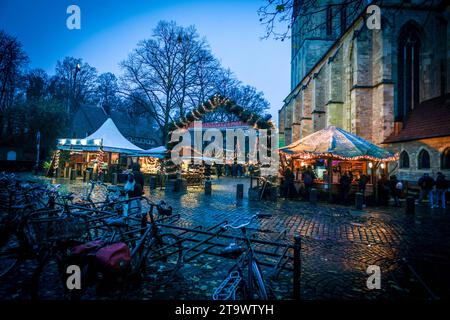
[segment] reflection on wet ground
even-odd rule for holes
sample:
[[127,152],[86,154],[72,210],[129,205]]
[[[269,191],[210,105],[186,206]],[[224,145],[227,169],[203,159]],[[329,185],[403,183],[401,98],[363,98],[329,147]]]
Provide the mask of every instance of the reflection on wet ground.
[[[174,212],[182,216],[176,225],[189,228],[201,226],[205,229],[225,220],[234,224],[247,221],[256,212],[271,213],[273,217],[250,224],[252,228],[265,231],[254,233],[258,239],[292,242],[294,234],[302,236],[302,251],[301,298],[306,299],[428,299],[432,295],[449,298],[450,276],[445,273],[450,265],[450,212],[439,209],[432,210],[425,207],[418,207],[415,215],[406,215],[402,209],[384,208],[367,208],[362,211],[357,211],[350,207],[323,204],[313,205],[305,202],[281,199],[276,202],[260,201],[236,200],[236,183],[244,183],[246,196],[250,180],[243,178],[234,179],[222,178],[213,181],[212,196],[205,195],[202,188],[189,188],[187,193],[175,193],[170,191],[145,189],[146,194],[152,201],[164,200],[174,208]],[[214,288],[224,279],[233,261],[216,256],[202,255],[183,266],[175,280],[166,286],[157,288],[144,284],[129,293],[128,299],[210,299]],[[0,295],[4,298],[26,298],[26,278],[32,266],[25,264],[0,286]],[[271,287],[276,299],[292,299],[292,273],[284,272],[277,281],[271,281]],[[369,276],[366,272],[368,265],[378,265],[381,269],[381,290],[369,290],[365,284]],[[87,186],[80,181],[70,182],[66,180],[60,180],[65,190],[79,194],[83,193]],[[103,199],[103,189],[99,188],[94,190],[93,199]],[[263,269],[267,280],[269,270]]]

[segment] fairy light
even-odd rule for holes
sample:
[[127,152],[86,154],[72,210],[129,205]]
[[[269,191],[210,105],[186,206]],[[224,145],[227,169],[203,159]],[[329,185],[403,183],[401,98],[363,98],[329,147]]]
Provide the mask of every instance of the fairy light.
[[57,172],[58,167],[59,169],[59,165],[61,150],[56,150],[58,151],[55,151],[54,159],[53,172],[53,176],[56,176]]

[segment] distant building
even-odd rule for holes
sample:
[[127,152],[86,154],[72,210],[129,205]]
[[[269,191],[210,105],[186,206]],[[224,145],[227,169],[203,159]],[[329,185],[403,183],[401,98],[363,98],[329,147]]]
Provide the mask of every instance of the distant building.
[[[110,116],[124,137],[134,144],[144,149],[149,149],[160,145],[160,138],[157,134],[152,122],[142,117],[131,117],[127,114],[123,112],[112,111],[109,116]],[[82,105],[75,114],[72,121],[72,138],[83,138],[88,136],[94,132],[107,120],[108,116],[103,108],[101,107],[90,105]]]
[[[359,6],[341,4],[349,1],[326,1],[318,0],[316,13],[309,17],[298,16],[292,29],[291,92],[286,98],[284,106],[279,110],[279,122],[280,142],[286,145],[330,125],[340,127],[374,143],[386,147],[400,154],[400,162],[390,168],[402,179],[415,180],[426,171],[434,175],[437,171],[444,171],[450,177],[450,9],[447,1],[436,1],[425,3],[419,0],[403,1],[381,1],[381,29],[368,29],[365,18],[369,16],[365,11],[370,4],[378,4],[378,1],[355,1]],[[295,1],[294,15],[300,11],[302,1]]]

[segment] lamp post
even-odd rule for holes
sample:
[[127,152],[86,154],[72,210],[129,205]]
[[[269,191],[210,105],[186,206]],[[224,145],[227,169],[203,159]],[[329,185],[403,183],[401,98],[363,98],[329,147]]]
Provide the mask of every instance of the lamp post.
[[36,161],[35,170],[35,174],[37,175],[39,171],[39,167],[40,151],[40,139],[41,135],[39,130],[36,135],[37,150]]
[[73,85],[71,95],[72,101],[70,101],[70,96],[69,99],[67,109],[68,115],[70,115],[70,111],[71,105],[75,99],[76,93],[75,95],[76,87],[76,80],[78,72],[81,70],[81,66],[80,63],[77,63],[75,67],[75,71],[73,79]]

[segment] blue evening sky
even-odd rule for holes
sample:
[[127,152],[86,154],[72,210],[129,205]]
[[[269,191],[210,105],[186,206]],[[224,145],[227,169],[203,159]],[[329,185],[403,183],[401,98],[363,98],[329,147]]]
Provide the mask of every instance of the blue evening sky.
[[[200,35],[206,37],[215,56],[222,62],[223,66],[230,68],[242,82],[249,84],[264,92],[265,96],[271,104],[271,113],[277,120],[277,111],[282,105],[282,101],[289,92],[290,86],[290,48],[289,41],[261,40],[265,28],[259,23],[257,10],[264,0],[193,0],[187,1],[171,0],[13,0],[0,0],[0,28],[17,37],[22,43],[31,60],[30,67],[40,67],[53,75],[57,60],[67,56],[82,58],[100,72],[112,72],[119,76],[121,71],[118,65],[136,45],[139,41],[150,37],[153,29],[159,20],[174,20],[181,26],[195,25]],[[66,25],[66,8],[73,3],[81,8],[81,30],[67,30]]]

